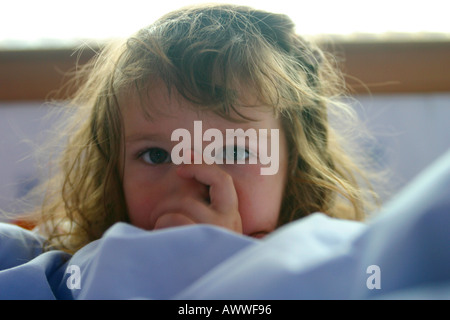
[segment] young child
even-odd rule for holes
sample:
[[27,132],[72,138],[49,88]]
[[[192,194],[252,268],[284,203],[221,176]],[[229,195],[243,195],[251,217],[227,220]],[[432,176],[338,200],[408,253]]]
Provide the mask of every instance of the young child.
[[[65,127],[67,142],[61,156],[56,175],[45,185],[45,198],[39,211],[33,218],[39,229],[48,239],[48,245],[73,253],[88,243],[99,238],[114,223],[124,221],[147,230],[202,223],[217,225],[253,237],[263,237],[281,225],[319,211],[338,218],[362,220],[369,208],[365,190],[360,183],[369,177],[344,150],[341,137],[330,127],[328,117],[332,114],[334,121],[341,114],[350,115],[349,106],[337,101],[342,94],[341,76],[325,53],[295,34],[293,22],[286,16],[233,5],[202,5],[185,8],[169,13],[123,42],[106,47],[92,63],[79,72],[83,82],[71,104],[75,112]],[[257,133],[243,140],[229,139],[227,132]],[[269,174],[261,174],[268,163],[263,161],[263,151],[272,156],[270,165],[275,169]]]

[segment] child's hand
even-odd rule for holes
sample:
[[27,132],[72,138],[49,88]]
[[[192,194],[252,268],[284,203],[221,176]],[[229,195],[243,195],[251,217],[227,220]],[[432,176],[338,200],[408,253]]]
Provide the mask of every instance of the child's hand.
[[176,170],[180,178],[185,179],[193,179],[197,182],[203,184],[209,194],[202,198],[190,196],[167,200],[154,212],[155,216],[154,229],[158,229],[182,225],[203,223],[215,225],[223,227],[242,234],[242,223],[238,208],[238,197],[231,176],[223,170],[218,165],[196,164],[188,164],[180,166]]

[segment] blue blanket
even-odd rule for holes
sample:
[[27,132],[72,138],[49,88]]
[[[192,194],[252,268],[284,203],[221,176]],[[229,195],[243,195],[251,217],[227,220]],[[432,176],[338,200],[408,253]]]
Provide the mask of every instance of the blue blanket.
[[213,226],[203,225],[187,226],[149,232],[124,223],[115,224],[97,241],[90,243],[72,256],[60,251],[41,252],[40,246],[42,239],[33,233],[9,224],[0,224],[0,299],[308,299],[450,299],[450,151],[419,176],[369,221],[364,223],[334,219],[318,213],[284,226],[262,240],[253,239]]

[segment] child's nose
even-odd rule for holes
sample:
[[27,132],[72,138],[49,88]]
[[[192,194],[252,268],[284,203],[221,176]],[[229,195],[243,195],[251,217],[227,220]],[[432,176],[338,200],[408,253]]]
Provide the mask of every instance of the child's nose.
[[189,150],[190,155],[187,156],[190,158],[190,163],[193,164],[199,164],[203,163],[203,155],[201,150],[196,150],[193,149]]
[[187,164],[185,163],[196,164],[201,164],[203,161],[202,151],[197,151],[193,149],[190,150],[186,150],[186,153],[183,154],[182,163]]
[[209,186],[206,185],[198,181],[194,178],[185,178],[178,176],[175,169],[174,172],[171,194],[181,198],[184,197],[191,197],[198,200],[205,201],[209,203],[210,199],[209,194]]
[[178,178],[180,179],[179,184],[177,190],[181,197],[182,196],[189,196],[200,200],[209,202],[209,186],[206,185],[198,181],[193,178]]
[[[186,196],[192,197],[201,200],[209,202],[209,186],[206,185],[198,181],[194,178],[183,178],[178,175],[174,169],[174,183],[173,192],[177,193],[177,195],[181,197]],[[190,165],[194,165],[194,158],[202,155],[196,152],[198,151],[191,150],[190,155],[186,155],[192,160]]]

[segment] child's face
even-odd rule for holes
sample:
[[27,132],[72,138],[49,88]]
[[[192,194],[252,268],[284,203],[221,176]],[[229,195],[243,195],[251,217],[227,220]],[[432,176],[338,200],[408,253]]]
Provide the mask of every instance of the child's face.
[[[225,119],[211,112],[195,112],[188,101],[174,98],[170,99],[164,86],[160,86],[149,91],[153,106],[159,107],[157,112],[152,112],[152,119],[146,118],[137,99],[128,99],[123,112],[125,136],[125,145],[123,158],[123,188],[129,216],[132,224],[145,229],[151,230],[181,225],[205,223],[221,226],[240,233],[255,237],[262,237],[276,228],[286,181],[287,161],[287,150],[285,138],[280,122],[271,113],[258,108],[239,109],[243,114],[259,121],[236,123]],[[177,129],[187,129],[190,134],[192,146],[188,159],[192,159],[202,153],[206,157],[205,148],[212,142],[204,139],[200,150],[194,144],[194,139],[202,138],[194,128],[194,121],[202,120],[202,134],[209,129],[217,129],[222,132],[224,146],[230,145],[230,141],[226,141],[226,129],[259,129],[278,130],[279,136],[275,142],[279,147],[279,158],[272,161],[278,161],[278,171],[273,175],[261,175],[262,165],[259,161],[255,164],[231,164],[205,163],[173,165],[170,158],[173,147],[180,145],[181,140],[171,141],[172,132]],[[245,146],[236,146],[236,156],[246,158],[249,144],[247,140]],[[272,137],[268,137],[267,144],[270,150]],[[172,92],[172,98],[177,93]]]

